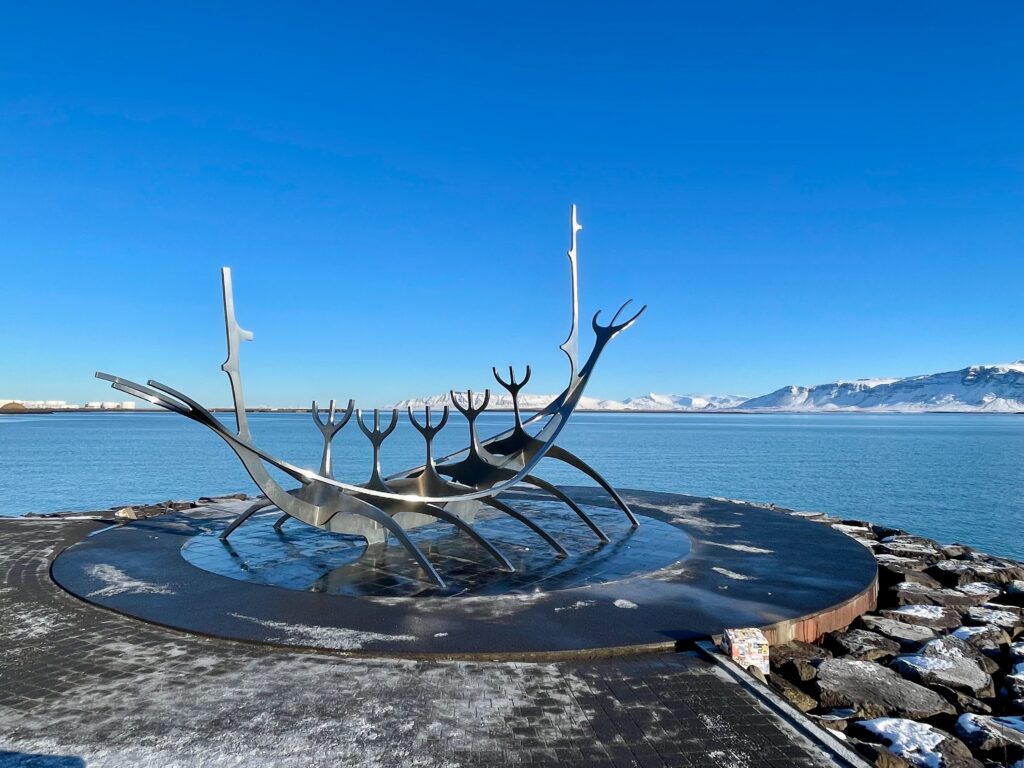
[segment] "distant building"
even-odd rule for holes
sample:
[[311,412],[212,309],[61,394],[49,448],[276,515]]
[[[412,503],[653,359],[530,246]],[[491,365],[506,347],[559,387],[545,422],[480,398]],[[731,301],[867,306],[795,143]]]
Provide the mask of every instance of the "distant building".
[[131,410],[135,409],[136,405],[135,401],[124,401],[120,404],[120,408],[124,410]]

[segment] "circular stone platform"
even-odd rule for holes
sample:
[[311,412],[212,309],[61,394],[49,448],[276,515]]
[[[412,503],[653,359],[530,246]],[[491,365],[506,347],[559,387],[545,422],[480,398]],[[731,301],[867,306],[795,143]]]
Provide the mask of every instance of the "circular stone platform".
[[358,539],[325,533],[291,520],[280,533],[271,528],[275,515],[258,516],[239,528],[226,546],[216,536],[246,503],[223,503],[111,527],[68,548],[53,562],[52,578],[66,590],[87,601],[140,619],[195,633],[245,641],[374,655],[511,658],[665,650],[682,641],[707,637],[731,627],[762,627],[773,642],[812,638],[845,625],[873,605],[877,592],[877,569],[872,552],[839,531],[782,511],[743,503],[637,491],[622,493],[642,522],[634,531],[599,488],[566,488],[612,539],[602,546],[573,512],[538,494],[519,493],[502,496],[552,532],[571,554],[558,559],[542,539],[508,518],[482,515],[476,525],[517,567],[514,573],[499,572],[469,538],[443,525],[431,525],[411,532],[449,585],[443,591],[428,583],[401,547],[367,547]]

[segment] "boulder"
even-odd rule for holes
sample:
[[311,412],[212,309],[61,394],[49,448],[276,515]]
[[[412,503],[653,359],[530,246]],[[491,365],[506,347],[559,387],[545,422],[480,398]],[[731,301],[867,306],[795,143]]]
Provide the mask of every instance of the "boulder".
[[807,716],[821,727],[829,730],[838,731],[844,731],[850,722],[859,719],[855,709],[849,708],[836,708],[816,713],[808,713]]
[[800,641],[795,641],[769,648],[769,659],[771,669],[790,681],[798,684],[813,680],[817,674],[817,666],[824,660],[832,657],[832,652],[820,646]]
[[879,583],[882,588],[887,588],[904,581],[915,580],[915,576],[919,575],[923,578],[927,579],[927,583],[937,587],[942,585],[923,572],[928,564],[921,560],[914,558],[905,558],[893,555],[876,552],[875,556],[879,571]]
[[875,768],[910,768],[911,764],[891,752],[882,744],[867,742],[844,735],[846,742],[851,747],[871,766]]
[[818,707],[818,702],[812,697],[790,682],[785,678],[778,675],[770,675],[767,680],[768,686],[800,711],[806,713]]
[[987,602],[1000,595],[1002,591],[998,586],[984,582],[970,582],[955,588],[957,591],[969,596],[976,601],[975,604],[981,604]]
[[880,555],[892,555],[903,558],[908,558],[921,561],[930,567],[944,560],[944,556],[937,544],[928,540],[913,536],[891,536],[883,538],[876,546],[876,552]]
[[884,744],[890,752],[905,760],[909,765],[929,768],[982,768],[982,763],[975,759],[966,745],[952,735],[933,726],[908,719],[883,717],[853,723],[848,730],[855,737]]
[[828,708],[852,708],[862,717],[868,718],[891,715],[916,719],[927,719],[943,714],[955,714],[954,708],[941,696],[925,687],[901,677],[894,671],[871,662],[849,659],[829,659],[822,662],[818,668],[818,676],[815,682],[821,706]]
[[1024,581],[1020,580],[1013,580],[1007,584],[1004,592],[990,598],[993,603],[1003,604],[1020,607],[1024,607]]
[[1016,642],[1009,645],[1007,649],[1007,656],[1011,663],[1024,662],[1024,642]]
[[986,602],[987,597],[967,594],[957,589],[941,588],[935,589],[916,582],[906,581],[889,590],[882,596],[889,598],[888,602],[897,606],[918,605],[933,605],[957,608],[966,608]]
[[993,711],[989,705],[961,691],[954,690],[945,686],[939,685],[929,686],[941,695],[955,707],[957,712],[990,715]]
[[954,630],[950,635],[967,643],[989,658],[997,660],[1002,658],[1010,642],[1010,637],[1000,626],[988,625],[966,626]]
[[980,667],[978,663],[971,659],[952,655],[945,656],[917,654],[897,656],[890,664],[891,668],[907,679],[926,685],[940,685],[978,697],[987,698],[996,695],[992,677]]
[[964,623],[975,626],[986,625],[994,625],[1003,629],[1013,639],[1024,627],[1024,619],[1015,612],[990,604],[970,608],[964,615]]
[[880,539],[896,536],[905,536],[910,534],[905,530],[879,524],[870,524],[870,527],[873,533]]
[[[913,604],[894,609],[881,611],[882,618],[887,618],[936,630],[952,629],[961,626],[962,622],[958,611],[948,607],[932,605]],[[977,610],[976,607],[969,610]]]
[[1024,675],[1018,674],[1012,674],[1005,676],[1000,694],[1004,697],[1013,700],[1024,700]]
[[951,635],[947,635],[928,642],[918,651],[921,655],[954,658],[965,658],[973,661],[988,674],[992,674],[998,672],[1000,668],[999,662],[987,656],[979,650],[962,639]]
[[876,616],[865,615],[860,617],[859,622],[865,629],[876,632],[899,643],[903,650],[916,650],[924,643],[936,637],[937,633],[933,630],[926,627],[909,624],[905,622]]
[[947,586],[954,587],[968,583],[979,581],[1002,585],[1006,584],[1015,579],[1020,571],[1019,567],[989,560],[973,559],[945,560],[930,565],[925,571]]
[[901,647],[898,642],[879,633],[862,629],[855,629],[842,632],[832,633],[826,637],[825,643],[837,655],[868,661],[889,660],[899,653]]
[[1024,718],[1011,716],[1005,717],[995,717],[973,714],[964,714],[957,720],[955,732],[973,750],[981,756],[993,760],[998,760],[1006,764],[1024,759]]
[[139,519],[139,516],[134,508],[130,506],[127,506],[114,510],[114,517],[118,519],[125,519],[132,520]]
[[960,559],[973,553],[973,549],[965,545],[955,543],[950,545],[942,546],[941,550],[944,556],[948,559]]

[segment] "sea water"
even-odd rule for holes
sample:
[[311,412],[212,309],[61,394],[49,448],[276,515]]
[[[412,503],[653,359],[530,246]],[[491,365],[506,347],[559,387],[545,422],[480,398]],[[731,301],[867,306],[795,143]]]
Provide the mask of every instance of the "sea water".
[[[813,510],[900,527],[947,542],[959,541],[993,553],[1024,559],[1024,416],[971,414],[866,415],[862,414],[612,414],[576,413],[559,442],[577,454],[617,486],[767,502],[801,510]],[[226,444],[206,429],[171,413],[139,413],[56,414],[0,417],[0,515],[72,510],[89,511],[130,503],[147,503],[241,491],[258,492]],[[304,467],[318,468],[322,443],[309,414],[250,414],[255,442],[279,457]],[[370,456],[367,442],[353,422],[340,432],[334,444],[335,476],[358,483],[368,477]],[[423,440],[402,416],[402,422],[383,446],[385,472],[418,465],[423,458]],[[455,413],[436,441],[438,451],[460,449],[466,442],[466,423]],[[546,459],[537,473],[560,484],[586,484],[586,477],[558,462]],[[511,424],[511,413],[487,413],[477,422],[482,436],[498,432]]]

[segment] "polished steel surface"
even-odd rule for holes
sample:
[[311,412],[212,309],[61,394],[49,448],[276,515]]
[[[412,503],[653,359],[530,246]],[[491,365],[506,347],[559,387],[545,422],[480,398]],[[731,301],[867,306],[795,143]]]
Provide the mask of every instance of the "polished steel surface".
[[[451,455],[435,458],[432,441],[448,422],[449,408],[445,405],[439,422],[433,424],[429,405],[421,422],[410,407],[410,423],[425,439],[425,463],[386,477],[380,467],[380,446],[398,425],[398,411],[393,411],[388,428],[380,430],[380,413],[375,408],[371,430],[351,399],[340,418],[331,399],[325,421],[315,400],[310,413],[324,441],[319,472],[302,468],[279,459],[254,445],[248,423],[240,365],[240,343],[254,339],[236,320],[230,268],[221,269],[228,355],[221,367],[229,379],[234,404],[235,430],[229,429],[208,410],[181,392],[153,380],[144,385],[103,373],[95,374],[117,389],[204,425],[228,443],[264,495],[219,534],[222,542],[257,511],[276,506],[283,514],[273,525],[278,531],[289,517],[317,528],[362,537],[370,545],[385,544],[392,535],[412,556],[429,579],[442,588],[445,582],[406,530],[441,521],[453,525],[481,547],[501,570],[514,570],[508,559],[471,525],[482,504],[515,519],[537,533],[563,558],[567,553],[563,545],[527,515],[497,497],[520,483],[540,488],[565,505],[604,543],[609,539],[589,514],[558,488],[536,476],[535,471],[544,457],[564,462],[591,478],[612,498],[634,528],[640,524],[620,495],[590,465],[555,443],[581,399],[604,346],[638,319],[647,307],[618,322],[630,301],[625,302],[606,325],[599,323],[600,310],[591,319],[596,342],[583,365],[579,367],[579,309],[577,236],[581,228],[573,205],[570,220],[571,329],[561,348],[570,362],[568,386],[545,407],[524,421],[518,396],[533,375],[529,365],[519,381],[511,365],[507,381],[492,367],[494,378],[513,397],[514,427],[481,441],[476,431],[476,420],[490,402],[490,389],[476,403],[472,391],[467,391],[465,406],[452,390],[450,400],[469,423],[469,446]],[[332,441],[355,412],[357,425],[373,446],[373,463],[368,481],[357,485],[335,479],[332,466]],[[268,465],[282,471],[300,484],[296,489],[286,490],[268,473]]]

